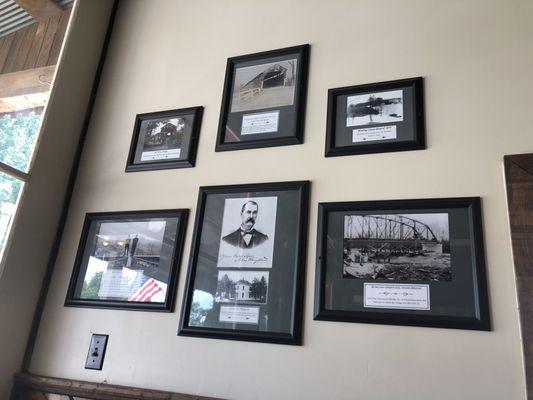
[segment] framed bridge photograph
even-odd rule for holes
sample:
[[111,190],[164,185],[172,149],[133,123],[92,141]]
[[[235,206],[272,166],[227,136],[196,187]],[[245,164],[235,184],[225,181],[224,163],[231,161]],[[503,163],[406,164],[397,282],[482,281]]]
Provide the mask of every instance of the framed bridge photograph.
[[359,202],[319,203],[316,276],[315,281],[315,320],[322,320],[484,330],[490,330],[482,229],[480,199],[475,198],[455,198]]
[[303,143],[303,131],[306,97],[309,56],[309,45],[303,45],[288,48],[229,58],[227,64],[216,145],[215,151],[223,151],[287,145]]
[[93,213],[86,214],[74,267],[64,306],[92,307],[160,311],[172,311],[179,267],[188,215],[188,209],[170,210]]
[[328,92],[328,100],[325,157],[386,152],[425,149],[425,132],[423,86],[423,77],[331,89]]
[[125,171],[128,172],[165,169],[194,167],[195,163],[203,110],[203,106],[141,114],[137,115],[135,120],[134,129]]
[[238,340],[266,342],[297,345],[301,343],[301,324],[307,228],[309,181],[203,187],[200,188],[189,268],[180,321],[179,335]]

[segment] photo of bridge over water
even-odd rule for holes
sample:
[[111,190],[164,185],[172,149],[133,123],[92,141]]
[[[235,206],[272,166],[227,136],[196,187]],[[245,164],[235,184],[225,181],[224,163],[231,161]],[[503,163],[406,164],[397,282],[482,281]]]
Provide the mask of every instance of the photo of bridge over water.
[[452,281],[450,257],[448,213],[421,213],[419,214],[355,215],[349,215],[344,217],[343,265],[343,277],[349,278],[402,281]]

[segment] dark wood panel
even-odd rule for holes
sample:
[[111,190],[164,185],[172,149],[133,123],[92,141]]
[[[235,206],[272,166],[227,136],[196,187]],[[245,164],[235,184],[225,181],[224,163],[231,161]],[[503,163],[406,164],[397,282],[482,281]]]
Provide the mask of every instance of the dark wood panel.
[[47,66],[45,67],[37,68],[5,74],[0,74],[0,98],[17,96],[48,91],[50,90],[50,86],[39,81],[39,77],[44,81],[51,82],[55,71],[55,66]]
[[21,46],[24,37],[24,33],[26,29],[24,29],[14,33],[14,37],[8,53],[7,58],[2,70],[2,73],[6,73],[15,72],[14,67],[19,47]]
[[47,22],[45,21],[36,24],[36,31],[33,39],[31,45],[25,65],[23,69],[30,69],[35,67],[37,62],[38,57],[40,52],[46,31],[47,26]]
[[0,74],[4,66],[7,61],[8,54],[9,54],[12,43],[14,39],[14,34],[3,37],[1,42],[0,45]]
[[57,64],[57,60],[58,60],[63,41],[63,37],[64,37],[70,16],[68,12],[63,12],[60,16],[58,27],[50,50],[47,65],[53,65]]
[[45,394],[56,394],[100,400],[136,400],[140,399],[149,400],[215,400],[215,398],[153,390],[97,383],[41,376],[30,374],[15,374],[14,379],[13,390],[11,400],[30,400],[39,399],[38,395]]
[[508,201],[511,234],[516,276],[524,355],[528,398],[533,400],[533,277],[533,154],[522,154],[518,155],[506,156],[504,160]]
[[0,74],[11,73],[43,66],[56,65],[70,16],[71,9],[69,8],[48,19],[32,25],[2,38],[0,38]]
[[60,16],[58,15],[53,17],[48,20],[47,28],[39,54],[36,65],[36,67],[41,67],[47,65],[49,56],[58,27],[59,23]]
[[24,69],[24,66],[36,32],[37,26],[34,24],[21,31],[20,30],[21,38],[20,44],[18,47],[12,67],[12,71],[19,71]]

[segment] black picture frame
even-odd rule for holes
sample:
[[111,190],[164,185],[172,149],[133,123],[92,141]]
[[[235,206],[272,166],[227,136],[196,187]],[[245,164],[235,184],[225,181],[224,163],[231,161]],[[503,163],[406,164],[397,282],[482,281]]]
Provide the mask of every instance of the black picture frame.
[[[479,197],[373,201],[319,203],[314,314],[314,320],[432,327],[490,331],[491,327],[486,278],[481,209],[481,201]],[[373,217],[387,211],[393,214],[401,214],[401,210],[405,210],[409,213],[448,210],[448,220],[451,275],[448,281],[412,280],[408,281],[381,279],[375,275],[369,279],[360,277],[347,279],[348,285],[344,284],[335,270],[340,262],[343,266],[342,275],[346,273],[345,265],[354,265],[349,262],[344,264],[347,256],[346,245],[337,242],[340,217],[350,215]],[[428,307],[431,301],[431,310],[415,310],[395,309],[389,306],[381,308],[365,307],[364,302],[365,284],[374,283],[379,286],[383,283],[419,286],[428,285]],[[373,235],[371,229],[360,243],[370,239]],[[346,233],[342,232],[341,241],[347,240]],[[337,261],[332,263],[328,261],[328,256]],[[338,227],[330,230],[330,224]],[[337,255],[339,248],[343,255]],[[345,300],[349,294],[350,301]],[[368,265],[363,262],[361,266]],[[345,224],[342,229],[347,229]]]
[[[218,129],[215,152],[299,144],[303,144],[303,138],[308,76],[310,45],[306,44],[281,49],[228,58],[227,63]],[[274,105],[231,112],[235,72],[238,65],[245,66],[258,66],[268,62],[275,63],[277,58],[283,62],[283,58],[292,56],[297,59],[296,80],[293,84],[294,88],[293,97],[293,104],[284,106]],[[271,133],[260,133],[254,134],[254,139],[243,138],[242,131],[242,123],[245,115],[249,115],[269,112],[278,112],[277,120],[279,124],[278,130]],[[229,128],[228,120],[231,113],[232,117],[232,124],[240,125],[241,129],[238,133]],[[235,139],[233,142],[225,140],[227,129],[231,137]],[[233,117],[237,118],[234,123]]]
[[[307,239],[310,181],[293,181],[286,182],[200,187],[195,224],[185,290],[182,305],[178,335],[222,339],[261,342],[294,345],[300,345],[302,340],[302,313],[305,278],[306,246]],[[216,223],[212,218],[207,218],[206,205],[210,196],[219,195],[231,197],[243,194],[260,193],[275,193],[280,194],[291,192],[297,200],[298,210],[292,210],[291,215],[295,220],[294,224],[295,229],[290,232],[293,242],[288,251],[292,253],[293,265],[290,260],[282,259],[276,260],[276,249],[274,253],[272,271],[277,267],[279,271],[292,276],[292,283],[287,291],[279,290],[284,300],[277,299],[279,304],[283,304],[283,310],[290,309],[290,317],[286,327],[288,332],[238,329],[244,325],[235,322],[224,327],[213,327],[193,326],[190,322],[191,308],[195,286],[195,281],[198,273],[200,253],[205,260],[210,257],[204,249],[203,244],[209,235]],[[211,265],[220,277],[219,265],[211,259]],[[204,272],[209,269],[205,261],[200,265]],[[218,241],[222,241],[222,229],[216,236]],[[277,214],[276,224],[278,230],[278,223],[284,220]],[[269,296],[271,288],[277,284],[269,281]],[[204,235],[203,229],[205,221],[208,229]],[[282,240],[279,247],[287,247]],[[217,307],[213,301],[213,311]],[[277,239],[273,239],[275,248]],[[220,325],[220,310],[218,316]]]
[[[425,132],[423,77],[405,79],[329,89],[328,94],[325,152],[325,157],[353,155],[426,149]],[[382,109],[380,105],[376,107],[369,104],[369,100],[363,103],[355,104],[352,112],[359,118],[364,118],[368,115],[369,120],[361,124],[350,122],[347,100],[351,97],[355,100],[359,96],[378,94],[385,92],[394,92],[402,90],[401,106],[403,110],[401,115],[391,114],[382,118]],[[379,111],[380,121],[370,122],[372,114]],[[390,99],[378,98],[376,99],[392,103]],[[397,107],[390,103],[390,107]],[[355,121],[356,117],[350,120]]]
[[[195,165],[200,131],[201,127],[203,112],[203,105],[193,107],[146,113],[136,115],[132,137],[126,165],[125,172],[131,172],[194,167]],[[170,118],[189,118],[193,119],[192,120],[186,153],[185,157],[149,160],[138,160],[139,154],[143,152],[140,148],[139,138],[142,124],[146,121]]]
[[[73,269],[64,305],[70,307],[100,308],[129,310],[173,312],[180,263],[182,254],[189,211],[188,209],[168,209],[164,210],[154,210],[86,213]],[[168,253],[169,269],[165,298],[164,302],[149,302],[107,299],[103,300],[82,298],[75,294],[82,291],[79,285],[83,285],[84,277],[79,274],[86,274],[88,247],[91,242],[96,249],[92,238],[97,235],[90,235],[93,225],[103,222],[132,222],[145,221],[149,219],[172,219],[177,219],[177,226],[174,233],[171,237],[174,245]]]

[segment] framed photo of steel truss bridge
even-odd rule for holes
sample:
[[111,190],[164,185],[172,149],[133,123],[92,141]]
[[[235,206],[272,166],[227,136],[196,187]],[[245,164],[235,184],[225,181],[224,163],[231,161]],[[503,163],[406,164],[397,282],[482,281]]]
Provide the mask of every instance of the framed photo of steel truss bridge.
[[330,89],[328,95],[327,120],[325,157],[424,149],[425,147],[425,132],[423,86],[423,78],[418,77],[393,81]]
[[229,58],[227,62],[226,73],[215,151],[224,151],[298,144],[303,143],[303,133],[309,57],[309,44],[287,48]]
[[315,320],[322,320],[483,330],[490,330],[490,322],[486,282],[480,197],[408,200],[319,203],[316,276],[315,281]]
[[90,213],[86,214],[74,267],[64,306],[94,307],[143,310],[163,311],[172,312],[179,266],[188,214],[188,209],[170,210]]

